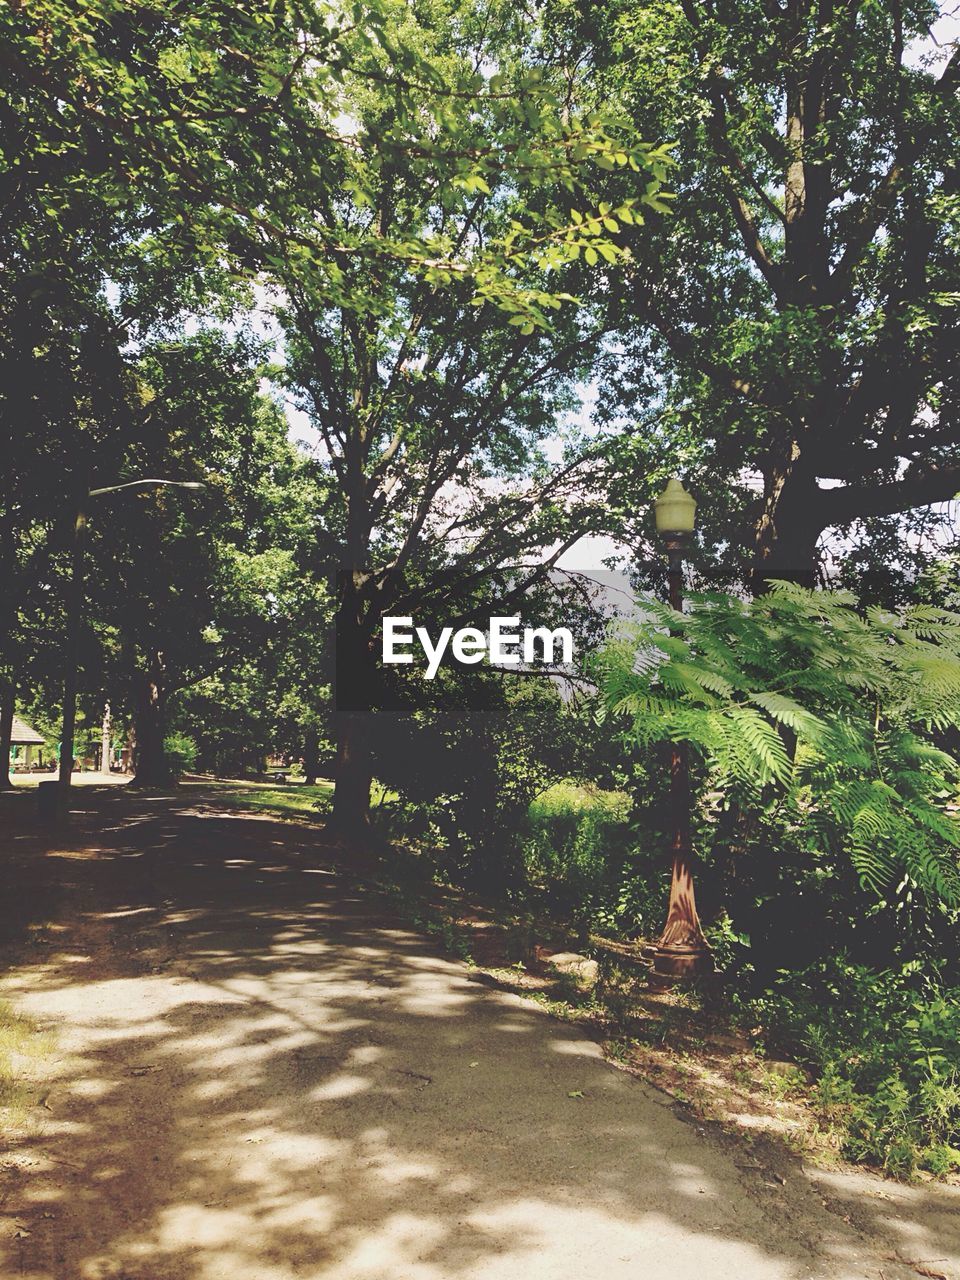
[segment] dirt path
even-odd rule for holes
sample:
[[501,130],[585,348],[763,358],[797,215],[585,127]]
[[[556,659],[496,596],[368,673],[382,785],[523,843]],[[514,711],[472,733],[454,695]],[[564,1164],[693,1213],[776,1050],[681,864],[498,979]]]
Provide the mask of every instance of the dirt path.
[[0,995],[58,1035],[59,1050],[40,1131],[5,1153],[0,1174],[0,1276],[62,1280],[628,1280],[798,1280],[960,1275],[960,1198],[953,1190],[898,1188],[872,1178],[792,1172],[784,1185],[676,1115],[664,1095],[604,1063],[596,1046],[527,1002],[476,983],[466,966],[443,958],[340,867],[309,827],[217,813],[194,798],[152,802],[116,794],[83,798],[91,810],[68,846],[49,849],[25,822],[6,843],[7,867],[17,886],[0,910],[6,943]]

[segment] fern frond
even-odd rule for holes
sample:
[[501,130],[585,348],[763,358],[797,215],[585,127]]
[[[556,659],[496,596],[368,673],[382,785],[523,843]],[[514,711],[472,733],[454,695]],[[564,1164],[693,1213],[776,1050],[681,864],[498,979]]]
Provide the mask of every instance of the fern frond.
[[800,737],[812,742],[822,741],[828,732],[827,726],[820,718],[786,695],[774,692],[757,691],[749,695],[751,701],[767,712],[776,721],[784,725]]

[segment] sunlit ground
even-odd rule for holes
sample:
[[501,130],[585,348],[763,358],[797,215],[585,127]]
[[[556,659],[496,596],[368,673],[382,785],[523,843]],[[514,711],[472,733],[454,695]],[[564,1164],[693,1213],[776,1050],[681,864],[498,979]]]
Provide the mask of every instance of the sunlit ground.
[[[126,786],[132,781],[132,775],[119,773],[103,774],[97,771],[74,772],[70,785],[76,787],[95,786]],[[40,782],[57,781],[57,772],[39,772],[35,773],[12,773],[11,783],[18,788],[35,788]]]
[[[194,782],[190,780],[183,784],[184,790],[195,787],[214,795],[223,806],[230,809],[312,818],[325,817],[332,805],[334,786],[332,781],[320,779],[316,784],[308,786],[302,783],[283,785],[245,781],[223,780]],[[374,781],[370,800],[373,806],[388,805],[397,799],[396,794]]]
[[196,787],[216,795],[218,801],[227,808],[285,815],[317,818],[329,810],[333,795],[333,783],[325,781],[309,786],[302,784],[283,785],[226,780],[184,784],[185,790]]

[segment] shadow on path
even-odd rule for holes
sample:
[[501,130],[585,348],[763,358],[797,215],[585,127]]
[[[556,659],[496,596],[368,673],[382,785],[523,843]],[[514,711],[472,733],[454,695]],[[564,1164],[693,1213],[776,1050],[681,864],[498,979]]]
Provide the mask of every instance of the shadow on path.
[[[671,1110],[667,1098],[603,1062],[595,1045],[526,1002],[474,983],[466,966],[439,957],[345,867],[311,827],[216,812],[214,800],[192,795],[160,799],[90,793],[78,828],[59,846],[19,819],[8,841],[8,870],[17,880],[0,913],[6,968],[2,994],[40,1023],[57,1029],[63,1056],[43,1131],[6,1154],[0,1275],[94,1280],[560,1280],[701,1280],[905,1276],[913,1273],[882,1256],[890,1241],[906,1259],[957,1261],[956,1194],[904,1189],[892,1201],[874,1179],[820,1181],[824,1196],[839,1204],[848,1194],[871,1240],[825,1208],[817,1186],[800,1173],[785,1186],[769,1186]],[[928,1227],[942,1194],[942,1238]]]

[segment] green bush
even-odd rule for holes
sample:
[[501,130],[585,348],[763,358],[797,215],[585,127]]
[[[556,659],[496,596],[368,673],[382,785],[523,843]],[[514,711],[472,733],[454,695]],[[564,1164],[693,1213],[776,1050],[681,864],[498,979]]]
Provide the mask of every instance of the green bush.
[[589,818],[608,825],[625,823],[629,817],[632,806],[631,798],[624,792],[603,791],[589,785],[566,780],[552,785],[539,794],[530,804],[528,814],[532,821],[550,821]]
[[584,736],[580,722],[569,712],[552,683],[529,680],[514,685],[495,674],[478,674],[469,687],[462,687],[460,679],[442,671],[431,687],[425,704],[406,716],[385,716],[378,722],[374,744],[376,775],[401,799],[386,818],[391,839],[401,838],[426,854],[440,879],[474,888],[489,896],[521,904],[527,892],[520,840],[528,805],[551,781],[566,774]]
[[878,1165],[895,1176],[908,1177],[921,1167],[940,1175],[960,1169],[960,989],[943,986],[935,975],[924,976],[915,962],[896,970],[875,971],[843,959],[830,961],[799,973],[782,972],[764,994],[747,1002],[751,1016],[761,1021],[769,1045],[788,1050],[817,1071],[816,1099],[825,1120],[840,1136],[842,1153],[850,1159]]
[[960,1167],[960,824],[953,809],[960,769],[951,753],[960,727],[960,616],[926,606],[893,611],[859,608],[852,596],[781,585],[755,601],[714,594],[695,598],[684,616],[654,601],[642,602],[649,622],[611,644],[601,663],[606,709],[630,745],[642,751],[664,741],[689,743],[699,898],[723,968],[738,970],[736,990],[770,1047],[787,1052],[816,1072],[816,1098],[845,1155],[905,1177],[922,1167],[938,1175]]
[[527,879],[551,910],[583,928],[622,932],[648,928],[662,914],[665,898],[658,876],[661,866],[652,867],[649,858],[638,852],[636,833],[631,821],[632,801],[625,792],[604,790],[567,780],[549,786],[530,803],[522,834],[522,853]]
[[649,622],[612,644],[601,661],[606,712],[637,751],[669,740],[690,746],[694,847],[701,860],[697,894],[708,926],[725,911],[733,924],[728,957],[762,988],[779,969],[801,970],[841,953],[877,971],[925,956],[953,967],[946,983],[960,983],[956,927],[960,905],[960,824],[950,805],[960,779],[960,764],[945,750],[955,742],[960,721],[960,616],[921,606],[895,613],[876,609],[858,610],[852,596],[782,585],[752,602],[717,594],[695,597],[689,614],[678,614],[653,600],[642,603]]
[[944,734],[960,727],[960,615],[922,606],[895,613],[875,608],[860,612],[850,594],[809,591],[782,583],[752,602],[714,593],[695,598],[690,614],[680,614],[651,599],[641,602],[650,621],[610,647],[601,663],[607,710],[629,722],[631,737],[641,745],[666,740],[691,744],[708,842],[719,835],[742,854],[769,858],[771,852],[829,856],[828,875],[852,868],[864,889],[877,899],[917,891],[932,906],[960,907],[960,823],[947,806],[960,778],[960,764],[940,746]]
[[195,740],[191,737],[181,733],[176,733],[167,736],[164,740],[164,752],[167,764],[172,776],[177,777],[195,768],[197,757],[197,746]]

